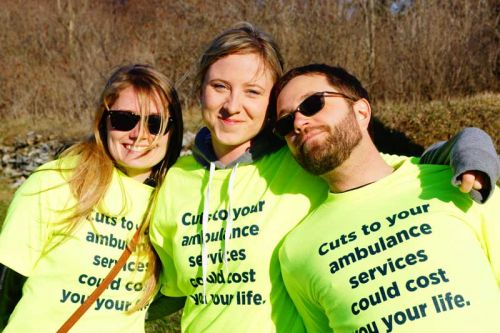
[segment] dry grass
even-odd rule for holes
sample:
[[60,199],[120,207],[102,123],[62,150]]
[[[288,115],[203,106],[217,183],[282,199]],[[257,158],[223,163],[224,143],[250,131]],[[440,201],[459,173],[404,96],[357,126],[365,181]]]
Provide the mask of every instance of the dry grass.
[[[82,119],[75,121],[74,117],[54,117],[42,115],[35,115],[27,118],[23,116],[18,118],[7,118],[0,122],[0,144],[10,144],[14,142],[16,138],[21,138],[30,132],[34,132],[41,134],[45,137],[52,136],[62,139],[79,140],[92,133],[92,117],[89,115]],[[203,125],[200,107],[185,108],[183,112],[185,131],[196,132]]]
[[[464,127],[472,126],[482,128],[491,135],[496,147],[500,147],[500,135],[498,131],[500,127],[500,93],[482,93],[473,96],[425,102],[420,101],[408,102],[377,102],[374,106],[374,115],[384,126],[386,130],[399,132],[405,135],[411,142],[425,147],[437,141],[446,140]],[[63,139],[73,140],[82,138],[90,133],[91,121],[90,117],[84,121],[75,123],[71,118],[60,117],[48,118],[43,116],[33,117],[28,121],[21,119],[8,119],[0,123],[0,131],[2,135],[0,142],[8,143],[13,141],[16,137],[22,137],[32,130],[40,134],[55,135]],[[203,124],[199,106],[184,108],[184,114],[185,130],[196,132]],[[385,136],[387,131],[379,132],[379,136]],[[62,129],[55,132],[54,129]]]
[[500,93],[483,93],[474,96],[433,101],[425,103],[420,102],[406,103],[379,103],[375,111],[375,115],[384,125],[390,129],[402,132],[413,142],[425,147],[437,141],[448,139],[464,127],[478,127],[490,134],[497,148],[500,147],[500,134],[498,130],[500,126]]
[[7,210],[9,204],[11,200],[14,193],[14,190],[10,187],[8,185],[5,179],[0,178],[0,228],[3,223]]
[[500,6],[494,1],[433,1],[397,2],[407,7],[395,11],[387,1],[376,1],[373,9],[364,6],[368,1],[314,1],[292,0],[262,1],[224,0],[216,2],[197,0],[172,1],[164,0],[105,0],[62,0],[41,2],[34,0],[3,0],[0,16],[0,123],[13,119],[37,121],[44,118],[64,118],[69,125],[64,130],[72,129],[72,124],[87,124],[93,112],[95,101],[106,78],[114,67],[129,62],[146,62],[155,65],[175,82],[187,109],[197,104],[192,89],[196,60],[206,45],[216,34],[242,20],[250,21],[275,37],[283,52],[287,68],[313,62],[322,62],[343,66],[360,78],[376,100],[406,101],[411,100],[428,100],[500,90],[498,32]]
[[3,134],[0,138],[0,144],[12,144],[16,139],[25,137],[28,132],[35,132],[43,135],[44,137],[53,136],[60,139],[81,139],[92,133],[91,126],[91,120],[75,122],[72,118],[57,117],[51,118],[43,116],[33,116],[28,119],[24,118],[7,119],[1,122],[0,123],[0,132]]

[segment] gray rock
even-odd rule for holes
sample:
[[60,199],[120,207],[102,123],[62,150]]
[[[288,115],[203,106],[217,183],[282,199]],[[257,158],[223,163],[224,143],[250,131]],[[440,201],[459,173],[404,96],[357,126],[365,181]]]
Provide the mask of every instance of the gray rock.
[[[20,186],[29,175],[41,165],[55,158],[58,153],[64,148],[68,147],[69,142],[60,141],[53,135],[45,137],[34,132],[29,132],[25,137],[16,139],[13,145],[8,146],[4,145],[0,145],[0,164],[1,176],[8,179],[11,187],[16,188]],[[180,155],[187,155],[191,153],[191,148],[194,142],[195,133],[185,131],[183,139],[183,148]]]

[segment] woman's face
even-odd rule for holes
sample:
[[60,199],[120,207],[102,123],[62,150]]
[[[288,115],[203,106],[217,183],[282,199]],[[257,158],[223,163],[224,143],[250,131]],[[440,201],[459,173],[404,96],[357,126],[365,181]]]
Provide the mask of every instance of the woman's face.
[[[111,125],[110,117],[106,119],[107,137],[107,147],[115,163],[129,176],[141,182],[142,182],[150,175],[152,168],[162,160],[166,154],[169,135],[168,134],[161,135],[157,140],[153,142],[156,136],[149,133],[148,128],[142,128],[140,120],[131,130],[125,131],[115,130]],[[109,108],[110,112],[119,111],[127,111],[135,114],[140,115],[139,103],[137,95],[132,86],[130,86],[121,91],[118,98]],[[160,114],[160,110],[154,100],[149,100],[149,109],[150,115]]]
[[256,136],[262,128],[266,117],[266,113],[270,95],[274,82],[272,73],[260,56],[253,53],[248,54],[232,54],[218,60],[209,67],[202,84],[200,97],[202,106],[202,114],[205,122],[212,135],[212,145],[217,156],[222,163],[226,164],[241,156],[250,145],[250,140]]

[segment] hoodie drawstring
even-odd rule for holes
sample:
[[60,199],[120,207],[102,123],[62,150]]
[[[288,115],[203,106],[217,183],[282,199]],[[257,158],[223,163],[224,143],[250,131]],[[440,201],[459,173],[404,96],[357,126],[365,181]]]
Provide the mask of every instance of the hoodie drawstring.
[[204,194],[204,205],[202,219],[202,265],[203,287],[203,296],[205,304],[207,303],[206,294],[206,287],[208,260],[207,247],[205,238],[208,220],[210,208],[209,206],[210,190],[210,186],[215,169],[215,164],[212,162],[210,162],[209,178],[206,190]]
[[224,244],[224,254],[223,258],[225,270],[226,274],[228,274],[228,264],[227,257],[229,249],[229,239],[232,232],[233,215],[232,204],[232,191],[237,168],[239,163],[236,163],[233,167],[230,175],[228,187],[228,210],[229,212],[226,224]]
[[[203,297],[206,304],[206,286],[208,263],[208,253],[205,235],[207,234],[207,226],[210,209],[209,201],[210,197],[210,187],[215,170],[215,164],[210,161],[209,176],[209,180],[204,195],[204,203],[202,219],[202,267],[203,289]],[[233,218],[232,213],[232,194],[238,163],[236,163],[233,167],[230,175],[228,187],[228,212],[229,212],[226,224],[225,232],[223,261],[226,274],[228,274],[228,264],[227,255],[229,247],[229,241],[232,230]]]

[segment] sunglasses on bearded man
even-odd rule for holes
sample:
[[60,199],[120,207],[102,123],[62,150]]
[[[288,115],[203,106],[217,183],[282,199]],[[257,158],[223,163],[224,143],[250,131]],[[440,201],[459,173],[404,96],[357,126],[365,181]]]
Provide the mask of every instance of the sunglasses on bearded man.
[[[104,117],[109,117],[110,121],[111,128],[115,130],[122,131],[129,131],[133,129],[141,119],[141,115],[134,113],[130,111],[118,110],[106,110],[104,113]],[[147,117],[147,127],[150,134],[155,135],[159,135],[161,128],[161,116],[157,114],[152,114]],[[173,124],[173,118],[169,116],[168,122],[163,135],[169,131]]]
[[347,99],[352,101],[356,101],[356,99],[345,94],[338,92],[333,92],[326,91],[315,93],[309,96],[301,102],[299,106],[293,111],[283,116],[276,121],[274,129],[274,133],[280,137],[284,137],[294,130],[294,126],[295,114],[299,112],[304,115],[310,117],[322,110],[325,104],[325,97],[339,97]]

